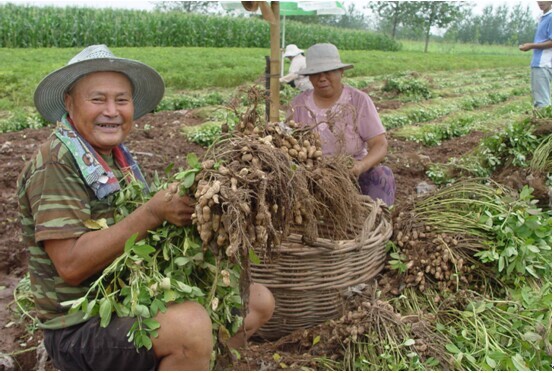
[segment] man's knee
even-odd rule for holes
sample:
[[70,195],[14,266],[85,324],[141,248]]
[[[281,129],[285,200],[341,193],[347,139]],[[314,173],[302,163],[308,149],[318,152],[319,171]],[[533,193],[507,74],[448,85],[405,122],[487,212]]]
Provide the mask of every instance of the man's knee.
[[184,303],[171,305],[166,311],[157,315],[156,318],[160,325],[157,341],[153,340],[156,351],[163,355],[169,353],[173,350],[180,350],[193,355],[210,355],[213,347],[212,336],[212,325],[211,320],[206,310],[200,304],[193,302],[186,302]]
[[251,312],[255,312],[258,316],[261,322],[264,323],[268,321],[272,317],[275,307],[275,300],[270,290],[263,285],[256,283],[252,283],[250,287],[249,308]]

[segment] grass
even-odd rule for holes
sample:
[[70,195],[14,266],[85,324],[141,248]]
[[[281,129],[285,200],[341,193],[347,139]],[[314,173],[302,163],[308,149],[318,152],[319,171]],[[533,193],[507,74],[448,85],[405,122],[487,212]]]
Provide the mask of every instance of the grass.
[[[524,56],[530,61],[530,55],[523,53],[515,46],[493,45],[485,45],[462,43],[456,43],[444,41],[430,41],[428,48],[428,53],[433,54],[437,53],[442,54],[467,54],[490,55],[501,55]],[[407,51],[416,51],[421,52],[424,48],[424,41],[400,40],[402,46],[402,50]]]
[[[117,56],[140,60],[156,68],[165,80],[168,94],[210,89],[230,89],[257,81],[263,81],[265,68],[265,56],[269,54],[269,49],[261,48],[172,48],[147,47],[143,48],[111,48]],[[355,68],[346,72],[346,78],[367,77],[398,72],[415,71],[426,73],[512,67],[525,69],[528,64],[528,56],[522,54],[508,58],[504,55],[478,54],[455,54],[425,53],[413,51],[390,52],[372,51],[341,51],[341,57],[343,61],[354,64]],[[22,49],[0,48],[0,117],[5,117],[6,113],[33,107],[32,99],[34,90],[42,78],[52,71],[65,65],[81,48],[54,48]]]

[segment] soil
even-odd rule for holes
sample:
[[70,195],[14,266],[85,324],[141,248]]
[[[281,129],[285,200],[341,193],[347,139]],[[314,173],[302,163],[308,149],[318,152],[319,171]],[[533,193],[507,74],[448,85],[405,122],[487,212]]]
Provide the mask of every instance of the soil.
[[[13,290],[26,271],[28,255],[21,241],[17,211],[16,180],[26,161],[31,158],[38,146],[51,135],[52,127],[0,134],[0,170],[1,178],[0,231],[1,235],[0,248],[0,370],[55,370],[40,347],[42,336],[41,331],[28,331],[24,324],[15,319],[11,311],[15,306],[13,302]],[[200,156],[205,152],[204,148],[186,140],[181,131],[183,127],[200,124],[200,120],[194,115],[194,111],[176,111],[149,114],[138,120],[126,143],[149,178],[156,172],[163,174],[165,168],[171,163],[175,164],[175,169],[186,166],[185,156],[192,151]],[[437,147],[428,147],[412,142],[389,137],[389,154],[385,162],[394,172],[397,185],[397,204],[402,203],[415,195],[418,184],[424,182],[432,187],[432,183],[425,175],[426,164],[438,162],[442,163],[453,157],[459,157],[477,145],[484,134],[476,132],[463,137],[450,140]],[[308,359],[302,357],[308,350],[314,334],[303,330],[273,342],[253,341],[242,352],[240,362],[232,361],[225,368],[236,370],[254,370],[277,369],[274,353],[278,351],[283,356],[289,354],[297,363],[297,370],[303,360],[309,368]],[[507,172],[515,183],[526,183],[525,176]],[[382,108],[397,108],[401,103],[381,101],[378,106]],[[319,330],[321,336],[320,349],[324,348],[325,333]]]

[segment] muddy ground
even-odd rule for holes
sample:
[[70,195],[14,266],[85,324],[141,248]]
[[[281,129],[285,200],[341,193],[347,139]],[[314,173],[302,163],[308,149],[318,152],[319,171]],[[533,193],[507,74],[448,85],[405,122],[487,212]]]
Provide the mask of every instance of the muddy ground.
[[[3,362],[0,353],[0,369],[13,370],[53,370],[53,366],[37,348],[42,339],[40,331],[29,332],[25,326],[13,319],[12,313],[14,288],[27,269],[27,254],[21,242],[17,212],[16,179],[26,160],[30,158],[39,144],[46,140],[52,131],[51,127],[37,130],[26,130],[12,133],[0,134],[0,172],[1,176],[0,233],[2,238],[0,244],[0,352],[12,356],[12,360],[8,359]],[[182,127],[200,124],[200,120],[194,115],[194,111],[177,111],[149,114],[136,122],[136,127],[126,142],[149,177],[156,171],[162,173],[165,167],[172,162],[178,167],[185,167],[185,155],[192,151],[200,155],[204,153],[205,149],[186,140],[181,133]],[[466,136],[443,142],[439,147],[426,147],[412,142],[399,140],[389,135],[389,154],[385,162],[395,172],[397,187],[397,203],[399,204],[416,194],[416,186],[421,182],[433,183],[425,176],[425,166],[431,162],[445,162],[451,157],[457,157],[467,152],[477,145],[482,137],[483,133],[472,133]],[[278,369],[272,355],[278,350],[281,355],[290,354],[298,354],[299,364],[305,345],[306,332],[301,332],[273,342],[253,341],[243,352],[241,362],[232,362],[225,369],[247,370]],[[394,102],[375,103],[381,108],[398,105]]]

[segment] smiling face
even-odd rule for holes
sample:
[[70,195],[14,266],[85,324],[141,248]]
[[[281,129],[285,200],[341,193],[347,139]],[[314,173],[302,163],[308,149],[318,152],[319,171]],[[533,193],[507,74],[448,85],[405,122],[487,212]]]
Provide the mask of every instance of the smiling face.
[[133,123],[134,107],[132,96],[132,86],[130,80],[123,74],[116,72],[96,72],[79,79],[65,96],[65,107],[77,130],[81,135],[88,142],[100,153],[109,154],[113,148],[122,143],[130,132]]
[[309,75],[309,79],[312,84],[314,88],[314,95],[325,99],[329,99],[338,98],[342,92],[342,83],[343,69],[338,69]]

